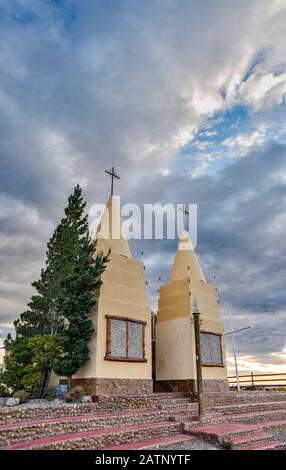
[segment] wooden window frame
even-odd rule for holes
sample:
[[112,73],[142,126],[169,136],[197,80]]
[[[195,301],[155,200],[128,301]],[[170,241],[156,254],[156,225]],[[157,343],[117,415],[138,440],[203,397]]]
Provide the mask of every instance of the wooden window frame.
[[[207,334],[211,336],[219,336],[220,338],[220,346],[221,358],[222,362],[220,363],[202,363],[201,365],[204,367],[225,367],[224,360],[223,352],[222,347],[222,334],[209,331],[201,330],[200,333],[203,334]],[[212,339],[211,337],[210,344],[210,349],[211,361],[212,359]]]
[[[105,315],[107,322],[106,346],[106,353],[104,359],[106,360],[120,362],[133,362],[142,363],[147,362],[145,355],[145,329],[147,322],[145,321],[134,319],[129,317],[109,315]],[[111,337],[110,339],[111,331],[110,324],[111,324],[110,320],[118,320],[126,322],[126,336],[125,353],[125,357],[117,357],[111,356]],[[129,332],[128,323],[136,323],[142,325],[142,340],[143,358],[132,358],[128,357],[129,336]]]

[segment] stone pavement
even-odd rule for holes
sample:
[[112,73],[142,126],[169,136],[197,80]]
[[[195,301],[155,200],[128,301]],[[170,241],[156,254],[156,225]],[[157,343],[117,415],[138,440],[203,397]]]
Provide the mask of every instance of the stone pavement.
[[[138,409],[138,397],[133,398],[136,402],[136,410],[131,397],[124,408],[114,412],[114,403],[110,397],[112,411],[103,413],[101,403],[88,404],[85,412],[84,405],[78,408],[81,412],[77,415],[69,406],[59,408],[59,416],[54,411],[51,418],[49,408],[44,414],[42,409],[37,420],[33,412],[33,419],[29,419],[29,412],[20,412],[20,407],[9,410],[10,415],[1,416],[2,410],[0,410],[0,419],[4,424],[0,425],[0,444],[2,450],[47,449],[103,449],[113,450],[158,449],[182,443],[192,446],[192,440],[202,439],[224,449],[230,440],[233,450],[249,450],[286,449],[286,444],[273,436],[273,432],[286,427],[286,393],[266,392],[227,392],[223,393],[207,393],[205,397],[206,414],[202,423],[197,420],[197,404],[191,401],[191,397],[180,394],[155,394],[142,400],[142,409]],[[108,398],[104,397],[104,410],[108,410]]]

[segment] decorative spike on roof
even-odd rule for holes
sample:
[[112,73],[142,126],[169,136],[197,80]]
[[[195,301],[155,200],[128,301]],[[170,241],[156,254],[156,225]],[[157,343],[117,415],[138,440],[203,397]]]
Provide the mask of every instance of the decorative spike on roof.
[[180,279],[189,278],[206,282],[206,280],[199,262],[192,243],[188,233],[185,229],[181,236],[179,241],[177,250],[172,268],[170,277],[168,282],[172,282]]
[[98,239],[97,244],[97,251],[101,250],[106,254],[111,248],[111,253],[120,255],[125,256],[132,259],[132,256],[128,242],[122,228],[122,220],[121,220],[119,208],[117,203],[116,196],[111,196],[108,201],[100,223],[97,229],[96,236],[94,237]]

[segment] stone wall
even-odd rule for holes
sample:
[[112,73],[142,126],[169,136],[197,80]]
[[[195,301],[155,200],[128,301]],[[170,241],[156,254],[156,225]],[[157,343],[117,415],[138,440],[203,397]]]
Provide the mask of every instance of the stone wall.
[[[196,380],[192,379],[187,379],[185,380],[164,380],[156,381],[155,386],[155,392],[181,392],[196,393]],[[229,390],[229,385],[227,380],[219,379],[221,380],[203,380],[203,388],[204,392],[224,392]]]
[[6,407],[0,410],[0,425],[5,424],[23,421],[27,421],[68,416],[82,416],[99,413],[128,410],[155,408],[158,404],[158,398],[151,396],[134,396],[130,397],[126,396],[113,396],[115,397],[100,396],[98,403],[82,403],[70,404],[66,403],[58,404],[53,404],[42,406],[35,406],[21,405],[17,407]]
[[72,386],[80,385],[84,388],[87,394],[96,395],[118,396],[133,395],[148,395],[153,393],[153,381],[145,379],[123,379],[101,378],[96,378],[92,379],[72,379]]
[[98,449],[116,445],[116,444],[124,442],[125,443],[141,440],[181,433],[182,433],[182,427],[181,423],[169,423],[169,425],[155,428],[149,427],[145,427],[145,428],[127,431],[122,431],[118,430],[117,432],[104,435],[86,437],[83,439],[66,440],[39,446],[31,446],[30,449],[53,450],[83,450]]
[[218,380],[203,380],[203,388],[204,392],[225,392],[229,391],[229,384],[227,379],[225,380],[220,379]]
[[193,393],[195,389],[195,381],[192,379],[189,379],[185,380],[164,380],[156,381],[155,384],[155,392],[182,392]]
[[[0,435],[0,447],[8,445],[13,442],[22,442],[26,440],[38,439],[57,436],[70,433],[83,432],[111,429],[112,431],[126,425],[147,425],[152,424],[167,420],[170,415],[170,410],[159,410],[157,411],[149,410],[144,413],[140,412],[129,414],[122,412],[122,415],[114,414],[114,416],[97,416],[91,415],[83,416],[73,421],[72,416],[68,420],[60,418],[55,422],[48,422],[44,425],[40,422],[34,421],[28,426],[19,427],[17,422],[11,425],[13,426],[1,430]],[[192,411],[187,411],[185,416],[189,415]],[[170,421],[170,424],[174,423]]]

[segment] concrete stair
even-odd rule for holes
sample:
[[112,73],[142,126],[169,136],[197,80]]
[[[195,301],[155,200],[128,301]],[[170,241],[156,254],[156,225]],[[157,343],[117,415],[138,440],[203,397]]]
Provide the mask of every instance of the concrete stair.
[[1,450],[54,450],[58,449],[73,450],[96,449],[101,449],[113,445],[115,441],[117,445],[122,444],[126,444],[131,442],[152,439],[166,435],[175,434],[180,434],[182,431],[182,424],[163,421],[162,422],[145,424],[127,425],[112,429],[96,430],[65,434],[21,442],[2,447]]
[[253,450],[257,451],[258,450],[284,450],[286,447],[285,443],[274,440],[270,441],[266,441],[260,442],[256,444],[248,446],[239,447],[235,450],[251,450],[249,451]]
[[217,424],[194,428],[188,430],[185,425],[184,430],[194,436],[216,442],[224,447],[224,443],[232,442],[234,450],[256,450],[279,449],[286,449],[286,442],[282,442],[275,440],[270,432],[265,432],[265,430],[272,430],[274,427],[285,426],[286,422],[285,420],[276,421],[270,421],[266,423],[245,424],[241,423],[239,424],[231,423]]
[[196,410],[190,410],[186,406],[182,408],[181,402],[180,407],[172,408],[142,410],[108,413],[97,413],[85,416],[71,416],[56,418],[50,418],[43,420],[38,420],[2,425],[0,425],[0,446],[7,446],[19,442],[32,439],[36,434],[38,438],[47,438],[50,436],[55,436],[64,434],[75,433],[80,429],[82,431],[89,431],[119,427],[126,424],[145,424],[157,422],[164,420],[167,421],[180,422],[192,417]]
[[286,402],[286,393],[284,392],[234,392],[226,392],[222,393],[214,392],[208,392],[204,394],[205,398],[205,406],[208,408],[213,408],[221,405],[224,406],[231,405],[231,404],[235,405],[252,403],[275,402],[279,402],[283,401]]
[[230,440],[233,444],[234,449],[235,448],[244,448],[245,446],[252,445],[256,445],[256,443],[260,443],[261,442],[265,443],[269,441],[273,441],[273,436],[271,433],[263,432],[256,431],[251,434],[244,434],[232,437],[233,438],[226,438],[226,441]]
[[223,416],[222,420],[225,422],[239,423],[242,422],[246,424],[266,422],[270,421],[281,420],[286,420],[286,409],[273,409],[275,410],[259,411],[249,411],[244,413],[238,412],[240,413],[234,413]]
[[125,444],[121,444],[114,446],[108,447],[102,450],[142,450],[163,449],[171,445],[184,443],[193,441],[196,437],[184,434],[174,434],[172,435],[162,436],[157,438],[153,438],[141,441]]
[[195,403],[190,402],[190,400],[186,398],[182,399],[178,399],[166,400],[158,405],[160,409],[166,410],[166,409],[170,410],[183,408],[191,410],[195,412],[197,409],[197,404]]
[[0,426],[0,444],[4,450],[31,449],[127,449],[162,449],[176,443],[187,442],[191,443],[193,439],[201,438],[219,443],[231,441],[235,450],[255,450],[278,449],[286,448],[286,442],[278,442],[270,432],[274,429],[280,427],[286,427],[286,394],[262,393],[240,393],[230,392],[226,394],[206,394],[206,415],[203,424],[197,421],[197,404],[191,401],[191,397],[180,394],[154,394],[154,402],[156,407],[132,410],[127,410],[104,413],[96,412],[96,407],[86,408],[86,413],[82,408],[76,416],[63,415],[64,409],[60,410],[60,416],[55,418],[51,417],[48,410],[45,419],[24,421],[18,413],[17,417],[18,422],[4,424]]
[[261,411],[284,410],[286,410],[286,401],[279,401],[275,402],[271,401],[273,402],[268,402],[248,403],[221,405],[215,406],[214,405],[213,410],[224,415],[233,414]]

